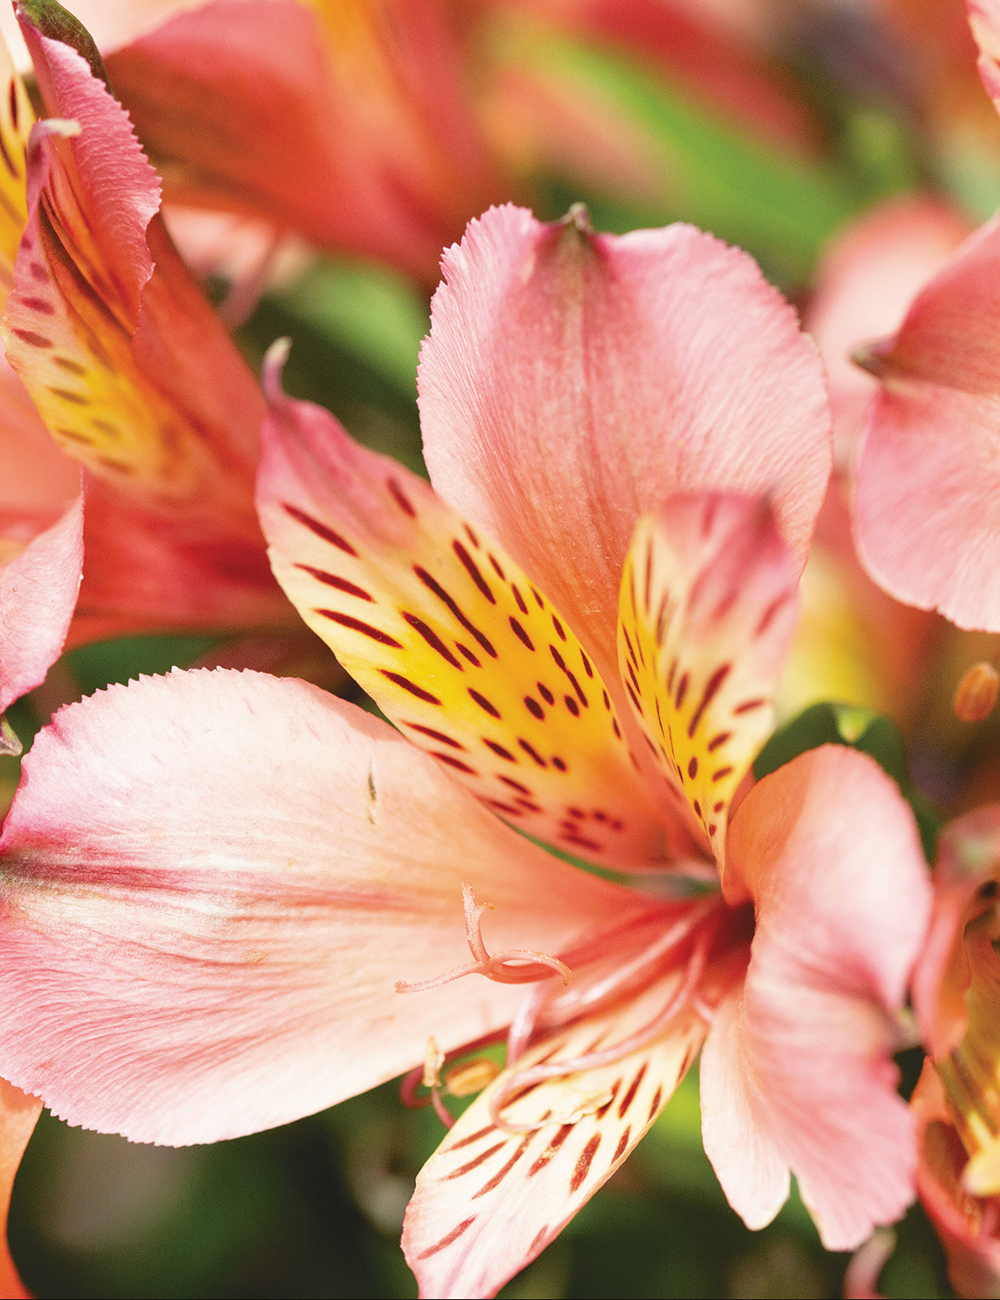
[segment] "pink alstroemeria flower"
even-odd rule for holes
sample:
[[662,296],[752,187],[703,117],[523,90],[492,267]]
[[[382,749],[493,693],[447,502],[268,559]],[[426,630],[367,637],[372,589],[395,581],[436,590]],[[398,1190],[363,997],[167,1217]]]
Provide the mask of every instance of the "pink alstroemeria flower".
[[159,181],[136,140],[129,120],[104,83],[101,62],[85,31],[57,5],[31,0],[17,10],[50,118],[35,123],[19,78],[8,65],[3,142],[12,162],[3,179],[11,204],[10,290],[2,326],[7,358],[21,384],[5,369],[0,386],[0,427],[5,459],[35,472],[13,474],[4,487],[24,514],[78,489],[84,469],[86,566],[69,640],[73,643],[129,632],[176,629],[295,629],[298,620],[269,573],[252,497],[263,401],[258,384],[181,262],[161,222]]
[[[937,609],[961,628],[1000,632],[1000,590],[994,558],[1000,537],[1000,470],[995,453],[996,408],[1000,389],[1000,310],[994,290],[1000,270],[1000,223],[996,217],[972,234],[914,299],[896,337],[870,350],[869,365],[883,382],[859,454],[856,491],[856,532],[860,556],[874,579],[898,599],[921,608]],[[976,0],[969,7],[981,51],[980,68],[989,93],[1000,97],[1000,7],[992,0]]]
[[[489,1296],[538,1253],[630,1153],[700,1049],[705,1145],[732,1205],[755,1227],[775,1216],[795,1175],[828,1247],[848,1250],[913,1198],[914,1130],[891,1061],[908,976],[926,924],[929,886],[912,815],[894,783],[865,755],[836,745],[803,755],[736,798],[770,722],[771,700],[795,621],[796,583],[830,467],[829,417],[818,360],[790,310],[747,257],[688,227],[595,237],[579,213],[548,227],[516,207],[489,211],[447,255],[419,374],[425,443],[435,487],[352,442],[327,413],[280,393],[280,350],[270,359],[259,503],[276,573],[308,623],[320,630],[399,730],[306,684],[220,670],[141,680],[63,710],[36,741],[2,838],[0,1068],[70,1121],[163,1143],[209,1141],[288,1121],[425,1062],[433,1086],[438,1055],[508,1036],[508,1065],[457,1122],[419,1178],[403,1242],[425,1296]],[[602,880],[547,853],[519,830],[585,860],[634,872],[723,869],[723,892],[677,899]]]

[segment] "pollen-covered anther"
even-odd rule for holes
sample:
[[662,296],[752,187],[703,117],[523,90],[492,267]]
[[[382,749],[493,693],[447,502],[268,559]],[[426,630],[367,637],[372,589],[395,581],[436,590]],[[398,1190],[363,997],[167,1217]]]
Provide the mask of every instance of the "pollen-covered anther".
[[440,1048],[435,1038],[431,1035],[427,1041],[425,1051],[422,1080],[423,1086],[428,1089],[441,1087],[440,1070],[446,1060],[446,1055]]
[[463,884],[463,903],[468,944],[474,960],[432,979],[416,982],[396,981],[395,991],[401,993],[426,991],[471,974],[480,974],[496,982],[512,984],[531,983],[550,978],[555,974],[561,975],[564,985],[569,985],[572,976],[570,968],[559,959],[535,950],[523,949],[509,949],[490,956],[481,933],[481,920],[483,912],[494,909],[491,904],[477,905],[471,885]]
[[447,1072],[444,1083],[445,1091],[452,1096],[459,1097],[469,1096],[481,1091],[495,1079],[500,1071],[500,1065],[488,1058],[484,1057],[465,1062]]
[[1000,692],[1000,674],[995,666],[986,662],[978,662],[969,668],[958,683],[953,699],[953,711],[960,721],[972,723],[983,720],[992,712]]

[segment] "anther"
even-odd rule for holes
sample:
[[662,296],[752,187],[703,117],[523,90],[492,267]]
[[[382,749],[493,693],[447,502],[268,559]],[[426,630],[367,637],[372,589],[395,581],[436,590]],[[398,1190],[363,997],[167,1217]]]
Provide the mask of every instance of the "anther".
[[962,677],[956,689],[953,699],[953,711],[960,721],[972,723],[983,720],[992,712],[1000,692],[1000,674],[992,664],[982,661],[971,666]]
[[448,1071],[445,1077],[445,1091],[455,1097],[469,1096],[481,1091],[491,1083],[500,1072],[500,1065],[486,1057],[468,1061]]

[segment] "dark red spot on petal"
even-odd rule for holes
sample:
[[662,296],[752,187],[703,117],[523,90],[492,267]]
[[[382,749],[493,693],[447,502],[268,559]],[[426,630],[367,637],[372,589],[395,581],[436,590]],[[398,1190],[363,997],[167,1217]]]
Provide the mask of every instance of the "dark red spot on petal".
[[486,738],[482,738],[484,743],[489,749],[500,757],[511,762],[517,762],[516,756],[503,746],[498,743]]
[[416,511],[412,504],[395,479],[389,478],[386,484],[389,491],[403,512],[412,518],[416,518]]
[[459,1224],[436,1243],[420,1254],[419,1259],[426,1259],[441,1251],[458,1239],[474,1222],[476,1216],[472,1216]]
[[368,602],[373,602],[373,597],[361,587],[339,576],[305,564],[298,563],[294,565],[301,570],[308,573],[321,583]]
[[335,623],[350,630],[358,632],[379,643],[396,648],[402,648],[401,644],[392,636],[350,615],[334,610],[316,608],[315,612]]
[[382,675],[425,702],[440,706],[441,700],[400,674],[380,668]]
[[524,702],[529,711],[540,720],[544,719],[544,712],[541,706],[531,696],[524,697]]
[[490,587],[486,582],[475,562],[461,541],[454,539],[452,545],[453,550],[480,591],[491,604],[495,604],[495,598]]
[[409,728],[422,734],[438,742],[446,744],[454,748],[464,751],[465,747],[457,740],[439,731],[421,724],[416,724],[409,722],[403,723]]
[[528,634],[518,620],[512,614],[509,618],[510,625],[515,634],[519,639],[529,650],[534,651],[534,646]]
[[357,553],[353,546],[344,538],[321,522],[289,503],[282,503],[285,511],[288,515],[311,530],[314,534],[335,546],[349,555],[357,557]]
[[491,716],[498,719],[501,717],[500,713],[490,701],[479,692],[472,688],[468,688],[468,692],[471,698],[486,712]]
[[570,1193],[576,1192],[586,1178],[601,1141],[601,1134],[597,1133],[591,1137],[582,1151],[575,1168],[570,1183]]

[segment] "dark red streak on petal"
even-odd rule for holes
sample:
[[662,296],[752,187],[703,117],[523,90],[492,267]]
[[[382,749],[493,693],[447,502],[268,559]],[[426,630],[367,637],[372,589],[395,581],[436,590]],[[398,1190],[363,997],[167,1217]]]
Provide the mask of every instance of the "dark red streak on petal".
[[316,535],[353,557],[357,557],[358,553],[348,541],[319,521],[290,504],[282,503],[284,509],[288,515],[309,529]]
[[475,1215],[465,1220],[433,1246],[424,1251],[418,1258],[422,1260],[430,1257],[444,1249],[458,1239],[475,1221]]
[[601,1141],[601,1134],[594,1134],[584,1148],[577,1162],[570,1184],[571,1193],[575,1192],[586,1178]]
[[420,699],[437,706],[441,705],[441,700],[401,675],[385,669],[380,669],[382,675]]
[[423,620],[409,612],[403,611],[403,618],[426,642],[429,646],[449,663],[460,671],[464,671],[463,666],[433,630]]
[[317,580],[340,591],[371,603],[373,603],[373,598],[367,591],[353,583],[339,576],[305,564],[297,563],[294,566],[309,574]]
[[381,644],[402,649],[401,643],[386,633],[352,616],[333,610],[316,608],[314,612],[350,630],[356,631]]
[[480,591],[491,604],[495,604],[495,598],[490,588],[483,577],[478,567],[464,546],[459,540],[455,539],[452,544],[455,553]]

